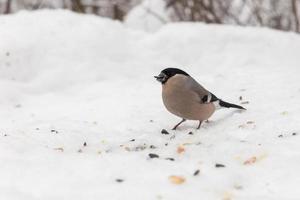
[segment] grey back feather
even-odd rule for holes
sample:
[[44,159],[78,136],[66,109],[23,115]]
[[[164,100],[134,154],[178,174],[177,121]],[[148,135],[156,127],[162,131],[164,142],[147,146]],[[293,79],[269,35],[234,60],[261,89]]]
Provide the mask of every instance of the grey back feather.
[[199,97],[199,102],[203,103],[202,100],[206,95],[210,95],[210,92],[208,91],[202,86],[194,79],[191,77],[190,76],[187,82],[187,85],[189,89],[196,93]]
[[216,96],[207,90],[202,86],[194,79],[191,77],[189,77],[188,82],[188,89],[189,89],[196,93],[199,97],[199,102],[201,103],[205,103],[214,102],[220,100]]

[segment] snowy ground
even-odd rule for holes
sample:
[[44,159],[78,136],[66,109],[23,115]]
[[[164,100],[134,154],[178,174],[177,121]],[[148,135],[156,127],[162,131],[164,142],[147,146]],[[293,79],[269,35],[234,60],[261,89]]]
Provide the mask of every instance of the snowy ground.
[[[61,11],[41,11],[34,13],[22,12],[16,15],[0,17],[0,163],[0,199],[10,200],[94,199],[203,199],[207,200],[262,199],[299,199],[300,193],[300,101],[300,37],[292,33],[285,33],[264,29],[196,24],[168,24],[156,33],[146,33],[128,28],[117,22],[92,16],[79,15]],[[232,110],[220,110],[198,131],[194,130],[198,122],[187,122],[176,131],[169,130],[179,119],[166,111],[161,102],[161,85],[152,77],[166,67],[179,67],[191,74],[202,84],[224,100],[242,104],[248,109],[245,113]],[[149,153],[158,154],[159,158],[149,159]],[[169,135],[160,134],[163,128],[168,129]],[[226,167],[216,167],[218,163]],[[196,170],[200,171],[198,175],[194,176]],[[170,176],[177,176],[174,181]]]

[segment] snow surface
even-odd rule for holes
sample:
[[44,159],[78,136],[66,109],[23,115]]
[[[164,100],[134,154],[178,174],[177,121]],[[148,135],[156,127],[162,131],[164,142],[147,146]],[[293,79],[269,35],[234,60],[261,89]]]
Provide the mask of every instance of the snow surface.
[[[300,37],[292,33],[285,33],[264,29],[184,23],[166,25],[156,33],[147,33],[131,29],[118,22],[93,16],[81,15],[65,11],[41,11],[32,13],[26,12],[0,17],[0,163],[0,199],[10,200],[61,199],[192,199],[221,199],[225,200],[242,199],[299,199],[300,169],[300,92],[299,65]],[[243,104],[248,110],[244,112],[228,109],[220,110],[199,130],[194,130],[198,123],[194,121],[185,122],[176,132],[169,129],[181,119],[169,114],[162,105],[160,84],[152,77],[166,67],[178,67],[184,69],[202,84],[218,96],[230,102]],[[173,175],[185,178],[183,184],[174,184],[168,178]],[[148,153],[155,153],[161,157],[150,159]],[[163,127],[169,131],[169,135],[160,134]],[[226,167],[216,168],[215,164],[222,164]],[[201,170],[197,176],[192,175],[197,170]],[[164,158],[175,158],[174,162]],[[178,153],[178,147],[185,150]]]
[[171,22],[168,11],[167,12],[165,8],[166,6],[166,1],[162,0],[144,0],[139,4],[129,11],[125,18],[124,23],[126,26],[134,29],[143,30],[147,32],[154,32],[160,29],[165,23],[170,22]]

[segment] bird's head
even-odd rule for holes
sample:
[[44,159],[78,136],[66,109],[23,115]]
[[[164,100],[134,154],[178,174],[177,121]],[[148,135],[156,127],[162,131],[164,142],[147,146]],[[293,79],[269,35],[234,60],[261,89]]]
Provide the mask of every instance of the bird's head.
[[155,79],[163,84],[165,84],[168,80],[170,78],[176,75],[177,74],[186,75],[184,76],[189,76],[189,74],[188,74],[182,70],[177,68],[167,68],[163,70],[162,70],[158,76],[154,76],[154,78],[157,78]]

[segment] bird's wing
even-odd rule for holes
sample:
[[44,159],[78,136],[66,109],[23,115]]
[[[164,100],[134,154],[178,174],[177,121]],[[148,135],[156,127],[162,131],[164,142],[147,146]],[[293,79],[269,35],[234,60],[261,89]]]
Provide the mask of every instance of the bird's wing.
[[209,92],[209,94],[204,96],[201,100],[202,100],[203,103],[208,103],[215,102],[219,100],[219,98],[218,98],[213,94]]
[[199,98],[199,102],[202,103],[209,103],[214,102],[219,100],[216,96],[207,90],[202,86],[195,80],[192,78],[191,77],[189,85],[189,89],[190,89],[195,93],[196,93]]

